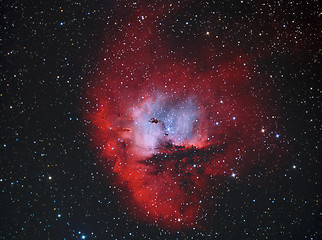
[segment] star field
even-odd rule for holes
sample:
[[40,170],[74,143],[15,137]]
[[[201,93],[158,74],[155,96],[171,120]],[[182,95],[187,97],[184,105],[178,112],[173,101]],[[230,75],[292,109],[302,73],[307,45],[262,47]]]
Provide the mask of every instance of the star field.
[[[7,1],[3,3],[1,37],[1,156],[1,239],[322,239],[321,178],[321,119],[320,48],[321,10],[318,1],[271,1],[267,2],[237,1],[96,1],[30,2]],[[133,172],[145,170],[147,174],[140,178]]]

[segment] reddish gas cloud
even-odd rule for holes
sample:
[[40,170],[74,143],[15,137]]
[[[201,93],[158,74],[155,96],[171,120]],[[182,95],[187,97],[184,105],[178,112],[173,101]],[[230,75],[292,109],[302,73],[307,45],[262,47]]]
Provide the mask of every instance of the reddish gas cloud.
[[[118,184],[126,184],[135,213],[145,221],[151,222],[168,229],[202,228],[202,215],[207,209],[206,199],[217,195],[212,189],[216,176],[225,176],[235,178],[241,176],[247,167],[254,164],[254,156],[262,149],[264,129],[267,124],[267,114],[255,94],[252,86],[253,72],[252,59],[239,51],[235,56],[229,53],[227,58],[218,62],[210,61],[216,53],[216,48],[200,46],[197,58],[190,59],[183,53],[174,49],[159,23],[159,19],[165,11],[175,12],[175,6],[155,12],[144,10],[139,7],[123,20],[114,36],[108,39],[106,49],[96,77],[97,81],[89,82],[84,115],[93,144],[99,151],[101,159],[109,164],[118,177]],[[206,42],[200,40],[201,46]]]

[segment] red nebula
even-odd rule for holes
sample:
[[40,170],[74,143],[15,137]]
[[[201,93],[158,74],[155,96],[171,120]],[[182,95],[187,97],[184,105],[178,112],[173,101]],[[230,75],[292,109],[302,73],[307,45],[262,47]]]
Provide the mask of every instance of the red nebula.
[[202,228],[202,215],[207,209],[207,198],[215,194],[212,187],[215,176],[239,177],[247,166],[254,164],[254,154],[261,149],[263,134],[260,130],[266,125],[267,115],[252,87],[253,71],[252,59],[244,54],[231,54],[217,62],[211,60],[216,53],[216,47],[205,48],[204,40],[200,40],[200,50],[197,55],[190,59],[183,53],[175,49],[157,23],[163,12],[144,11],[138,7],[119,28],[118,32],[109,40],[96,77],[96,81],[89,82],[84,115],[93,144],[99,150],[101,159],[109,164],[118,177],[118,184],[126,184],[131,200],[135,205],[132,209],[138,217],[168,229]]

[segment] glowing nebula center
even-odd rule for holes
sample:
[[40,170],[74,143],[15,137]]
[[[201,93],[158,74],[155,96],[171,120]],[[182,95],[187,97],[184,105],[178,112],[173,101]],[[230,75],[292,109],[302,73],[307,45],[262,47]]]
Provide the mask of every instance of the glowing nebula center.
[[133,131],[130,135],[130,139],[134,139],[137,150],[141,149],[143,156],[149,156],[153,154],[159,153],[159,150],[162,145],[169,143],[176,145],[193,145],[198,146],[202,141],[201,130],[198,129],[199,123],[199,119],[201,118],[200,107],[194,106],[197,105],[190,100],[182,100],[175,102],[170,100],[165,97],[160,97],[155,100],[150,99],[146,101],[139,107],[133,109],[133,118],[134,122]]

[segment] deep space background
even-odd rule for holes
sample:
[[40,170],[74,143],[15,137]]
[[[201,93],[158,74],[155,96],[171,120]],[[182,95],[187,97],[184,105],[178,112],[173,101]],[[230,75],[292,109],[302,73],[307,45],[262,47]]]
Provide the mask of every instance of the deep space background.
[[114,174],[106,170],[107,166],[101,164],[97,152],[89,146],[90,138],[85,130],[83,117],[84,107],[81,100],[87,92],[88,83],[95,80],[101,58],[104,53],[107,39],[111,39],[126,16],[119,15],[116,9],[130,8],[135,1],[1,1],[1,86],[0,90],[1,108],[1,174],[0,178],[1,200],[0,239],[322,239],[321,178],[321,80],[321,10],[318,1],[198,1],[182,2],[182,9],[172,16],[173,21],[164,27],[177,44],[178,49],[186,42],[193,44],[201,35],[214,39],[223,50],[221,54],[239,49],[258,59],[257,70],[263,79],[260,93],[266,96],[269,91],[269,106],[276,114],[278,134],[271,136],[284,152],[278,160],[272,159],[268,172],[267,160],[258,160],[256,166],[249,169],[248,173],[238,178],[226,178],[216,190],[216,209],[210,226],[204,230],[171,231],[141,221],[132,214],[122,199],[124,189],[114,184]]

